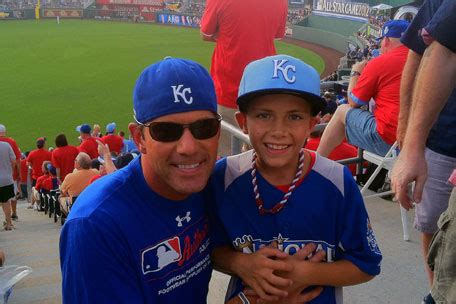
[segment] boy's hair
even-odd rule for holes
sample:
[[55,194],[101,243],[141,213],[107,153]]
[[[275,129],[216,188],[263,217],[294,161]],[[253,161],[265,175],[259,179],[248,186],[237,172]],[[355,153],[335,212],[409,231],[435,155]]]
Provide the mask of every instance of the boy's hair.
[[241,112],[247,113],[249,102],[257,97],[272,94],[289,94],[301,97],[311,105],[311,113],[314,117],[325,108],[326,104],[325,100],[320,97],[320,78],[318,72],[311,66],[296,58],[286,55],[276,55],[267,57],[252,62],[246,66],[239,87],[237,103]]

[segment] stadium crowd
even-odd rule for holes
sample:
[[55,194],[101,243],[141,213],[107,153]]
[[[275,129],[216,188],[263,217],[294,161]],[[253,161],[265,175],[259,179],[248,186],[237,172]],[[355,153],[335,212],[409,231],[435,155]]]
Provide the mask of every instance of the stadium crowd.
[[0,142],[5,142],[11,145],[14,156],[11,160],[15,166],[11,176],[14,182],[14,197],[11,201],[11,213],[5,212],[5,218],[4,229],[9,230],[14,228],[12,221],[18,221],[18,216],[16,210],[17,199],[26,199],[28,195],[27,185],[31,186],[29,202],[29,207],[40,211],[44,210],[43,200],[47,194],[54,190],[59,190],[64,209],[68,210],[68,206],[64,206],[66,202],[70,201],[69,208],[74,202],[78,195],[91,183],[102,176],[126,165],[138,154],[137,148],[131,138],[125,138],[125,131],[116,132],[116,126],[114,122],[107,124],[105,135],[101,134],[99,125],[95,124],[92,129],[87,123],[77,127],[80,142],[79,146],[69,145],[65,134],[58,134],[55,139],[55,147],[46,147],[47,140],[43,137],[37,138],[35,150],[22,152],[14,139],[6,135],[6,129],[5,125],[0,125]]
[[[326,126],[324,130],[311,130],[308,125],[310,137],[304,139],[306,148],[332,160],[338,160],[356,157],[359,147],[380,156],[385,156],[399,139],[401,149],[403,139],[408,143],[403,123],[399,123],[403,102],[412,89],[400,81],[414,76],[409,54],[414,50],[414,40],[410,37],[414,34],[405,20],[391,20],[381,15],[370,18],[372,23],[382,28],[381,36],[377,41],[361,32],[357,34],[368,42],[364,49],[358,48],[347,51],[346,58],[358,61],[351,66],[351,73],[347,87],[340,91],[332,90],[321,92],[321,97],[307,91],[292,90],[272,87],[266,96],[253,94],[244,100],[240,97],[250,94],[239,89],[239,98],[236,104],[240,106],[241,113],[236,114],[236,118],[246,134],[249,108],[243,108],[241,102],[267,102],[270,94],[287,101],[293,100],[299,91],[299,98],[303,99],[313,106],[318,103],[319,107],[317,112],[311,115],[314,121]],[[106,125],[106,133],[102,136],[100,126],[84,124],[77,127],[80,143],[78,147],[69,145],[65,134],[58,134],[55,139],[55,148],[46,148],[46,138],[42,137],[37,138],[35,151],[21,153],[14,139],[6,136],[6,127],[0,124],[0,143],[0,149],[11,163],[11,177],[14,182],[14,197],[7,203],[2,204],[5,215],[4,230],[14,230],[13,221],[18,219],[16,205],[18,200],[27,196],[27,184],[31,184],[32,189],[29,208],[40,209],[47,208],[44,197],[52,191],[59,191],[61,209],[68,213],[84,189],[91,183],[125,166],[140,154],[133,140],[125,138],[125,132],[117,132],[115,122]],[[163,131],[155,133],[152,128],[157,125],[146,122],[161,116],[155,113],[147,113],[143,119],[138,119],[137,123],[143,128],[147,127],[151,138],[158,142],[174,142],[190,132],[195,139],[210,139],[214,143],[215,132],[197,130],[196,124],[220,123],[220,118],[206,118],[190,123],[163,123],[180,129],[170,135]],[[281,70],[285,81],[290,82],[281,65],[296,59],[290,57],[275,60],[275,72]],[[288,22],[297,23],[308,13],[302,10],[295,10],[291,14],[288,10]],[[203,14],[202,6],[190,4],[187,8],[191,14]],[[135,108],[139,113],[151,111],[156,111],[154,107],[144,107],[135,100]],[[241,82],[246,81],[248,71],[259,67],[249,64],[245,70]],[[327,81],[340,81],[336,71],[324,79]],[[440,38],[440,31],[431,26],[429,30],[435,39]],[[264,205],[257,191],[255,200],[260,212]],[[255,151],[252,151],[252,176],[256,175]],[[301,185],[295,183],[301,178],[298,173],[287,193]],[[179,115],[187,111],[167,108],[168,114]],[[448,149],[448,143],[437,140],[436,147]],[[209,97],[213,104],[204,106],[213,110],[215,106],[215,95]],[[270,57],[253,62],[261,67]],[[302,153],[300,154],[298,172],[304,165]],[[214,33],[207,32],[206,36],[217,36],[217,28],[214,24]],[[162,105],[153,96],[145,102],[152,102]],[[433,303],[431,293],[425,299],[425,303]],[[137,82],[137,86],[156,85],[146,82]],[[436,229],[438,215],[434,216],[433,233]],[[420,56],[425,52],[427,45],[419,48]],[[449,115],[440,119],[453,123]],[[434,41],[430,41],[428,51],[435,47]],[[128,127],[130,134],[136,125],[131,123]],[[351,174],[356,176],[355,167],[349,167]],[[448,114],[455,114],[445,108],[441,113]],[[253,180],[253,188],[258,187],[255,176]],[[371,278],[363,277],[356,282],[366,281]],[[295,66],[306,66],[297,60]],[[185,218],[176,218],[180,225]],[[222,165],[215,170],[227,170]],[[279,211],[272,209],[267,211],[273,214]],[[428,269],[432,285],[432,270]],[[431,133],[430,139],[440,136]],[[448,195],[454,187],[450,185],[448,191]],[[448,103],[453,103],[454,98],[450,97]],[[417,214],[417,221],[424,215]],[[445,101],[448,95],[439,98]],[[278,108],[270,113],[280,112]],[[85,203],[91,198],[88,194]],[[403,206],[408,202],[400,201]],[[179,96],[187,100],[184,94]],[[146,150],[151,147],[144,144]],[[214,144],[209,148],[214,151]],[[142,168],[144,175],[147,168]],[[174,194],[175,189],[168,190]],[[221,261],[225,256],[219,255]],[[430,153],[427,147],[426,156]],[[424,91],[419,85],[417,89]],[[178,98],[174,90],[174,98]],[[201,107],[194,110],[202,111]],[[413,84],[409,79],[408,85]],[[378,273],[375,268],[374,275]],[[207,89],[204,94],[209,94]],[[208,85],[211,90],[215,89]]]

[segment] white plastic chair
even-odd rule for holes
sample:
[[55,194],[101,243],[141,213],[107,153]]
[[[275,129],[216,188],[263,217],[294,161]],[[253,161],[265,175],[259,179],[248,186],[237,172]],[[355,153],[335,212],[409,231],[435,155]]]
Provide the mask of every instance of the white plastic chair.
[[[392,190],[382,192],[369,195],[366,195],[368,188],[373,181],[379,173],[383,168],[389,171],[393,168],[394,163],[397,157],[397,147],[398,145],[396,141],[384,157],[367,151],[363,151],[363,159],[377,165],[376,169],[362,188],[361,193],[364,198],[376,197],[380,197],[388,195],[393,193]],[[399,204],[400,208],[402,225],[403,229],[403,237],[406,242],[410,240],[407,222],[407,211]]]

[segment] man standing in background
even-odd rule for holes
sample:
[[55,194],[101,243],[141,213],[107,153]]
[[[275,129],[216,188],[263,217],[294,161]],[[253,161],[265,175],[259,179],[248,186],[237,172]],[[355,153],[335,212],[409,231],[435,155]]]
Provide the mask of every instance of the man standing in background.
[[[15,195],[21,191],[18,183],[20,179],[20,166],[21,152],[16,142],[13,138],[6,136],[6,127],[0,123],[0,142],[7,142],[11,147],[15,155],[16,159],[13,171],[14,189]],[[12,220],[18,220],[17,212],[16,207],[17,209],[17,200],[15,196],[11,200],[12,216]]]
[[274,39],[279,39],[284,36],[288,9],[287,0],[208,0],[201,22],[201,34],[203,40],[216,42],[211,65],[211,75],[214,81],[218,103],[218,111],[228,123],[238,126],[234,119],[234,114],[237,108],[236,102],[239,84],[245,66],[252,61],[276,54]]

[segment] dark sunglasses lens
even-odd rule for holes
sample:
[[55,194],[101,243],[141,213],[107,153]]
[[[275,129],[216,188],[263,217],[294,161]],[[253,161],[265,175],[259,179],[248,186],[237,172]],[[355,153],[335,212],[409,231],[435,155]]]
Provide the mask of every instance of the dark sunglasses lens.
[[166,142],[170,142],[178,140],[182,135],[183,131],[183,126],[179,124],[163,122],[158,122],[160,123],[151,124],[149,128],[150,134],[153,139],[157,141]]
[[216,135],[218,131],[220,126],[220,122],[215,118],[211,118],[213,119],[206,119],[194,122],[189,127],[191,132],[194,137],[195,138],[200,140],[207,139],[211,138]]

